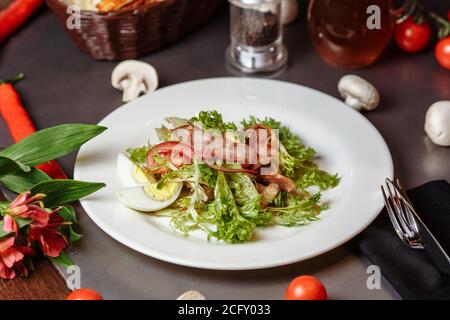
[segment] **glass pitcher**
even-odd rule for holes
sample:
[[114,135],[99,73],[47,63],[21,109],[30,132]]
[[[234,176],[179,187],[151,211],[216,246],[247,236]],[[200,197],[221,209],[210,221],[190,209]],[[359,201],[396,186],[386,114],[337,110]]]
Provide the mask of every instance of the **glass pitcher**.
[[308,26],[311,37],[317,51],[326,62],[332,65],[347,68],[359,68],[367,66],[375,62],[390,42],[394,31],[395,24],[404,20],[415,10],[416,0],[407,0],[401,9],[394,9],[394,0],[310,0],[308,11]]

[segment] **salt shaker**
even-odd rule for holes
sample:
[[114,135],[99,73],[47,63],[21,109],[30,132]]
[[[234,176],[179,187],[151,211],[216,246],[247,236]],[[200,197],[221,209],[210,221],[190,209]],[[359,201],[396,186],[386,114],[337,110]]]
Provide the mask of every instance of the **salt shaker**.
[[283,43],[281,16],[281,0],[229,0],[230,4],[231,34],[231,44],[226,53],[228,63],[233,67],[245,73],[270,73],[278,71],[286,65],[287,61],[287,51]]

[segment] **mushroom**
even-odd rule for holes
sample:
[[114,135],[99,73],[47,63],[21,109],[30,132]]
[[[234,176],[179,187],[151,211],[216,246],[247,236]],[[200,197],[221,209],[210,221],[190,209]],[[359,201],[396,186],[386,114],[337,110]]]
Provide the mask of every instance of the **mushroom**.
[[341,95],[345,100],[346,104],[359,111],[363,109],[372,110],[376,108],[379,104],[380,100],[380,96],[378,90],[370,83],[364,79],[358,76],[354,75],[346,75],[339,80],[338,86],[338,90]]
[[298,12],[298,4],[297,0],[282,0],[281,7],[281,21],[283,25],[286,25],[294,21],[297,16]]
[[428,110],[426,114],[425,127],[425,131],[432,141],[439,146],[450,147],[450,101],[440,101],[433,104]]
[[197,291],[192,290],[184,293],[175,300],[206,300],[206,299],[202,294]]
[[134,100],[142,93],[148,93],[157,89],[158,85],[158,74],[154,67],[147,63],[135,60],[125,60],[117,65],[112,72],[111,81],[113,87],[123,91],[123,102],[128,102]]

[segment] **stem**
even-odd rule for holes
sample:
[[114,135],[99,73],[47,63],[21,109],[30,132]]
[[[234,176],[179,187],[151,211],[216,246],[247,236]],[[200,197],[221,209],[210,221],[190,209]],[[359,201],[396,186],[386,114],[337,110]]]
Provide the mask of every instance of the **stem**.
[[6,84],[6,83],[14,85],[15,84],[25,79],[25,77],[23,73],[20,73],[13,78],[5,80],[0,80],[0,85],[2,84]]
[[443,18],[437,14],[433,12],[429,12],[429,16],[433,19],[435,20],[439,27],[438,37],[441,39],[448,37],[450,34],[450,22]]
[[424,7],[421,3],[419,3],[416,5],[416,9],[414,13],[413,14],[413,18],[414,22],[420,25],[424,24],[426,21],[424,17],[425,8]]

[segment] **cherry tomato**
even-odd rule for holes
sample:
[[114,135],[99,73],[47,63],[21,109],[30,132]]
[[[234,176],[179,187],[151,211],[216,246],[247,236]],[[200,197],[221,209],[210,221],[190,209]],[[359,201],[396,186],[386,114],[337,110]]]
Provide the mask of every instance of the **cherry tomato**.
[[413,18],[408,18],[403,22],[397,25],[395,32],[395,39],[397,44],[402,50],[406,52],[413,53],[419,52],[425,49],[430,43],[432,35],[432,30],[428,22],[425,22],[421,24],[416,23]]
[[79,289],[72,292],[64,299],[66,300],[103,300],[102,296],[94,290],[90,289],[82,288],[84,289]]
[[450,9],[447,14],[447,18],[449,22],[450,20]]
[[285,295],[285,300],[327,300],[327,293],[325,288],[323,284],[316,278],[312,276],[299,276],[291,282],[286,290]]
[[435,54],[438,61],[443,67],[450,70],[450,36],[448,37],[443,39],[439,41],[435,49]]

